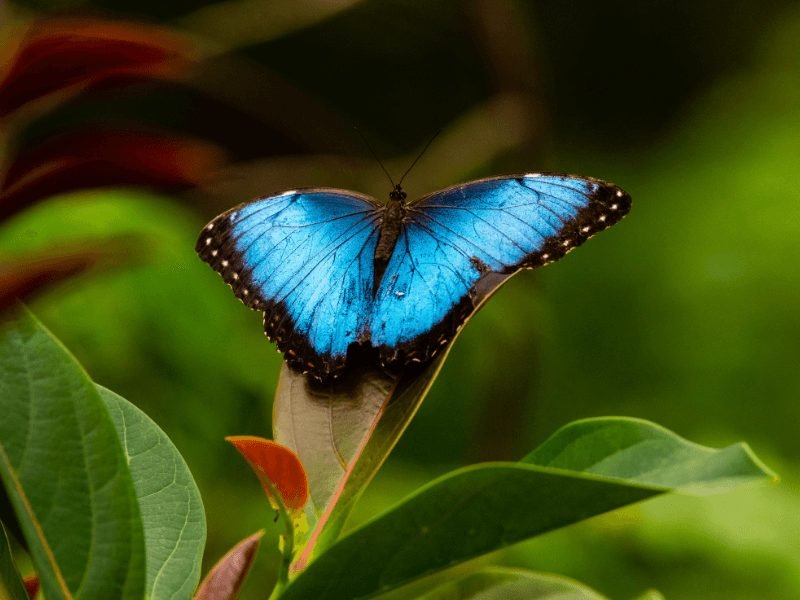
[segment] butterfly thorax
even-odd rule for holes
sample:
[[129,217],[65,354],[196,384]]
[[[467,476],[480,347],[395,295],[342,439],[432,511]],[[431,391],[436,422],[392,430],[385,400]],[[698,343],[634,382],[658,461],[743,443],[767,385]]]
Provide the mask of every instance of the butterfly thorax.
[[379,238],[376,247],[374,259],[373,297],[376,293],[395,246],[401,232],[402,224],[406,212],[404,203],[406,195],[398,183],[390,194],[389,202],[384,207]]

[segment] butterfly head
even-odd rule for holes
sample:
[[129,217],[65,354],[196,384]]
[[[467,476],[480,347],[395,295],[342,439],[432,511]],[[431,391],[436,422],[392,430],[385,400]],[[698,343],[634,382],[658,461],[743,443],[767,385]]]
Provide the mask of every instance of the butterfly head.
[[407,195],[403,190],[400,184],[395,184],[394,189],[390,192],[389,196],[390,200],[402,202],[406,199]]

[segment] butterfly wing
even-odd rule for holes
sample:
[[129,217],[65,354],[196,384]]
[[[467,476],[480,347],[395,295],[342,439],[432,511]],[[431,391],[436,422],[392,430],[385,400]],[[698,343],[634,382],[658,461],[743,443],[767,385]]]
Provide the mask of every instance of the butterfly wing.
[[379,226],[379,208],[370,197],[341,190],[325,189],[308,189],[288,192],[240,205],[212,220],[201,233],[196,248],[200,257],[218,271],[240,299],[250,308],[264,312],[264,325],[267,336],[275,341],[291,366],[325,380],[344,367],[348,347],[363,334],[372,303],[373,283],[373,261]]
[[618,221],[630,209],[630,197],[622,189],[603,181],[572,176],[532,174],[479,180],[448,188],[424,197],[408,206],[405,223],[378,290],[369,326],[372,345],[379,348],[382,362],[425,361],[451,340],[466,318],[510,275],[522,268],[533,268],[558,259],[596,233]]

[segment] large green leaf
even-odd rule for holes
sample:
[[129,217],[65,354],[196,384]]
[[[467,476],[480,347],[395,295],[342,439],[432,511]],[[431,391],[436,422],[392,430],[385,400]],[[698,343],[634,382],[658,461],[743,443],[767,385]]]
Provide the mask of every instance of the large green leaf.
[[206,534],[205,516],[199,491],[185,462],[165,433],[145,414],[123,398],[108,389],[97,387],[112,417],[125,452],[139,504],[144,531],[146,558],[146,596],[155,600],[164,599],[177,600],[190,598],[198,583]]
[[13,558],[6,530],[2,523],[0,523],[0,600],[28,600],[28,596],[22,579]]
[[0,336],[0,450],[0,474],[22,528],[46,597],[53,600],[78,596],[83,600],[113,598],[140,600],[144,592],[144,538],[135,490],[114,425],[94,385],[75,360],[31,314],[23,312],[14,322],[5,325]]
[[635,419],[608,419],[579,421],[562,429],[521,463],[485,463],[461,469],[432,482],[394,508],[341,540],[315,561],[287,589],[282,599],[368,598],[459,563],[531,537],[668,491],[716,491],[732,484],[761,479],[772,476],[742,444],[716,451],[688,442],[658,426]]

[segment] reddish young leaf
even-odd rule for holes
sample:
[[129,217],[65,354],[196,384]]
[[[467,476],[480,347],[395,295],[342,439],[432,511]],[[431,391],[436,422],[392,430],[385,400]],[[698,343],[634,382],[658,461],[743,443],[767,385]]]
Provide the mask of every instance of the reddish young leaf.
[[191,50],[186,41],[168,30],[143,24],[94,19],[51,19],[35,22],[17,43],[17,47],[5,70],[5,76],[0,75],[0,118],[30,102],[58,92],[81,90],[85,86],[103,83],[120,83],[137,79],[173,77],[185,72],[190,63]]
[[34,599],[39,591],[40,584],[39,579],[37,575],[31,575],[24,577],[23,582],[27,593],[29,598]]
[[291,511],[299,511],[304,507],[308,499],[308,483],[305,471],[297,455],[289,449],[273,441],[254,436],[230,436],[225,439],[230,442],[248,462],[260,480],[268,497],[272,500],[273,495],[270,485],[277,490],[285,507]]
[[261,530],[241,541],[218,561],[201,583],[193,600],[233,600],[237,597],[246,576],[254,559],[262,536],[265,531]]
[[163,133],[136,131],[121,131],[96,129],[79,131],[54,137],[19,156],[10,164],[0,190],[0,220],[40,200],[58,194],[79,189],[129,185],[153,187],[170,190],[191,187],[207,179],[223,161],[223,154],[216,146],[193,139],[173,137]]
[[134,244],[127,240],[120,239],[100,242],[91,245],[76,245],[53,248],[12,260],[0,261],[0,317],[7,311],[16,305],[17,300],[26,300],[54,285],[94,267],[106,268],[118,265],[129,260],[133,255]]

